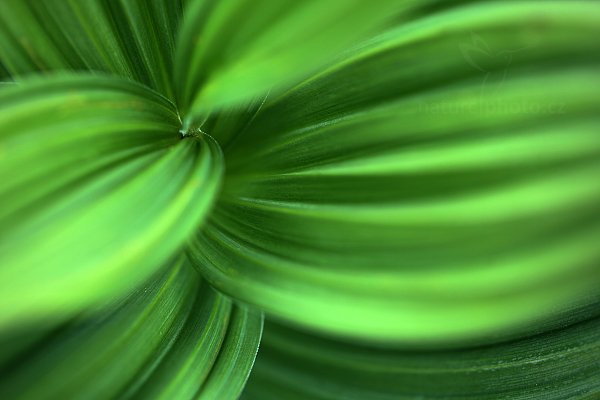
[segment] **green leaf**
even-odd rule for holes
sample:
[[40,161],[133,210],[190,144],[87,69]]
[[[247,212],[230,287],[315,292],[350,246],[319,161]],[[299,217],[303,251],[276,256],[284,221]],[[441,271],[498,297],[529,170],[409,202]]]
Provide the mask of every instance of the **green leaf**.
[[262,315],[239,305],[232,313],[229,330],[216,362],[205,384],[198,393],[198,399],[237,399],[240,395],[252,370],[262,335],[263,320]]
[[0,196],[2,203],[0,214],[0,327],[35,320],[61,318],[98,301],[125,293],[147,279],[170,256],[179,248],[204,217],[218,190],[222,167],[221,153],[215,142],[208,137],[181,139],[179,118],[172,104],[162,96],[142,86],[111,78],[71,77],[57,77],[20,83],[0,91]]
[[537,399],[551,400],[568,399],[593,399],[600,391],[600,362],[600,320],[597,315],[589,320],[568,326],[562,329],[515,341],[485,347],[437,352],[408,350],[403,351],[344,343],[299,332],[273,324],[266,325],[263,343],[251,378],[242,396],[243,400],[278,400],[283,398],[293,400],[330,400],[334,399],[357,400],[448,399],[509,399],[514,400]]
[[[351,53],[342,61],[283,95],[270,98],[236,140],[228,139],[226,187],[218,206],[189,249],[198,268],[221,290],[264,308],[274,316],[317,330],[364,339],[429,345],[481,341],[531,330],[537,321],[555,316],[561,310],[599,291],[600,223],[597,207],[600,196],[599,86],[600,42],[592,39],[600,34],[600,10],[594,2],[527,2],[518,4],[476,4],[440,12],[392,30]],[[461,44],[474,42],[500,53],[520,48],[508,66],[503,56],[488,60],[482,73],[461,51]]]
[[179,105],[190,124],[196,123],[214,109],[236,104],[264,94],[270,89],[281,90],[284,86],[297,81],[332,59],[348,45],[365,36],[391,18],[412,1],[381,1],[376,5],[359,0],[343,0],[325,1],[315,0],[301,1],[285,0],[281,1],[261,0],[249,2],[233,0],[196,0],[189,2],[185,10],[185,16],[178,43],[175,65],[175,79]]
[[[176,261],[169,263],[161,273],[121,302],[87,313],[45,334],[26,347],[11,360],[6,360],[1,364],[0,395],[5,398],[33,399],[48,398],[88,399],[93,398],[188,399],[217,399],[235,398],[239,395],[254,360],[262,329],[262,315],[233,304],[229,299],[211,289],[189,265],[183,256]],[[208,393],[222,379],[231,379],[226,396],[219,396],[220,391]],[[237,367],[223,373],[223,365]]]
[[148,2],[143,0],[88,0],[84,2],[77,0],[54,0],[42,1],[5,0],[0,3],[0,59],[15,77],[32,72],[64,70],[85,70],[109,72],[141,82],[172,98],[171,72],[175,38],[182,12],[182,3],[178,0],[160,0]]

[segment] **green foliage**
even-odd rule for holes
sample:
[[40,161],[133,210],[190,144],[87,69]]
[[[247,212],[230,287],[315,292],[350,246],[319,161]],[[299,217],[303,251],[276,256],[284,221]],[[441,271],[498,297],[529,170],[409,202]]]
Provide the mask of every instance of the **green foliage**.
[[[539,14],[538,4],[511,5],[483,4],[422,18],[392,29],[332,64],[328,69],[282,96],[268,99],[247,129],[226,147],[227,173],[223,195],[207,224],[191,245],[191,255],[207,277],[223,290],[296,323],[346,335],[405,342],[452,342],[485,340],[485,336],[529,330],[532,319],[554,315],[580,293],[597,292],[600,226],[597,205],[600,200],[600,151],[599,42],[591,38],[600,35],[600,8],[595,4],[555,5],[544,12],[544,29],[534,30],[526,23]],[[457,47],[461,37],[471,45],[471,30],[478,29],[491,48],[532,48],[512,62],[509,70],[484,82]],[[495,59],[494,63],[491,70],[507,68]],[[579,39],[576,55],[570,40]]]
[[177,261],[169,263],[160,274],[119,303],[95,310],[92,315],[81,316],[67,323],[52,328],[47,334],[32,338],[10,338],[11,343],[25,342],[37,351],[21,354],[3,355],[3,361],[11,361],[9,356],[19,359],[0,378],[0,395],[4,398],[11,398],[17,394],[23,398],[112,398],[116,396],[143,399],[151,397],[165,399],[202,397],[207,398],[237,398],[250,371],[259,342],[262,324],[262,315],[242,307],[233,305],[229,299],[211,289],[194,271],[181,256]]
[[172,98],[171,61],[173,56],[175,36],[181,19],[182,5],[180,1],[136,1],[62,0],[36,1],[7,0],[0,3],[0,25],[2,61],[15,78],[33,72],[48,72],[60,70],[80,70],[111,73],[136,80]]
[[222,0],[220,1],[193,1],[186,13],[178,43],[174,73],[178,96],[178,103],[184,112],[189,111],[190,122],[214,109],[237,103],[257,95],[262,95],[273,86],[276,92],[283,84],[289,84],[310,73],[348,45],[391,18],[393,12],[401,9],[402,2],[383,0],[376,6],[362,0],[303,0],[256,0],[252,1]]
[[221,176],[222,160],[218,145],[208,138],[181,140],[178,133],[179,121],[175,108],[167,100],[146,88],[116,79],[88,77],[68,77],[21,82],[0,92],[0,127],[3,155],[0,159],[0,191],[3,201],[0,224],[7,230],[0,245],[1,327],[15,322],[76,312],[82,307],[108,296],[123,294],[143,282],[175,251],[203,218],[216,194]]
[[600,390],[598,375],[598,354],[600,350],[600,318],[587,312],[587,321],[536,336],[506,343],[457,351],[436,351],[393,350],[364,346],[350,345],[301,333],[276,325],[268,325],[251,381],[242,399],[273,400],[284,398],[292,400],[341,398],[349,400],[375,399],[379,400],[456,398],[477,400],[490,399],[540,399],[549,400],[583,398],[590,393],[597,394]]
[[[0,398],[91,398],[236,399],[250,376],[244,399],[590,399],[600,395],[600,290],[600,114],[600,5],[595,1],[568,1],[260,0],[2,0],[0,10]],[[253,370],[263,328],[263,311],[268,321],[262,347]]]

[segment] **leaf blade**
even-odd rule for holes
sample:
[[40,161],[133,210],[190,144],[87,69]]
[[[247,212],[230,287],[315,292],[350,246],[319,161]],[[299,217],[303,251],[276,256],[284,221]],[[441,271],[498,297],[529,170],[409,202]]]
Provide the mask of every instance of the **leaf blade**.
[[2,264],[1,325],[73,313],[85,305],[128,290],[149,277],[184,241],[206,214],[219,188],[222,164],[220,149],[210,138],[180,140],[179,120],[173,105],[164,98],[141,86],[112,78],[60,77],[23,83],[2,91],[0,101],[6,111],[0,118],[1,133],[0,142],[5,151],[0,158],[1,191],[4,206],[0,216],[3,226],[0,243]]
[[[276,317],[323,332],[362,339],[404,343],[428,343],[472,341],[529,329],[530,321],[553,316],[555,311],[596,291],[598,216],[595,205],[598,197],[598,96],[588,83],[598,81],[598,43],[589,39],[600,10],[595,3],[527,2],[519,5],[519,12],[503,4],[476,4],[446,9],[395,28],[348,54],[345,59],[280,96],[270,98],[247,127],[226,150],[228,172],[223,197],[207,225],[190,247],[198,268],[218,287],[262,307]],[[474,29],[494,48],[512,49],[534,41],[536,48],[513,59],[509,72],[487,77],[463,58],[459,44],[471,38]],[[488,65],[494,73],[507,69],[501,58]],[[437,54],[448,55],[435,64],[429,61]],[[582,48],[575,49],[572,44],[576,37]],[[536,20],[542,28],[531,30]],[[405,62],[406,68],[391,69]],[[358,312],[365,320],[353,317]]]
[[175,75],[177,84],[178,102],[184,115],[189,114],[189,124],[195,124],[212,110],[241,103],[254,97],[264,95],[271,87],[275,89],[301,78],[326,62],[347,45],[385,22],[408,2],[382,2],[376,8],[359,1],[342,1],[326,2],[310,1],[300,2],[288,1],[278,2],[262,1],[251,3],[232,1],[213,2],[200,0],[188,4],[178,46],[175,64]]
[[[124,299],[91,309],[57,329],[46,333],[22,349],[17,359],[0,361],[3,372],[0,382],[0,394],[13,398],[32,399],[41,397],[98,398],[116,397],[154,399],[171,398],[190,399],[197,398],[197,392],[206,386],[205,380],[213,374],[219,363],[251,365],[262,328],[262,317],[256,313],[251,324],[244,324],[238,334],[254,338],[244,345],[254,344],[255,348],[241,353],[223,352],[228,345],[240,346],[236,342],[241,336],[227,337],[228,330],[239,328],[237,315],[244,312],[224,296],[210,288],[191,267],[184,257],[180,256],[164,265],[159,273]],[[243,379],[249,373],[248,368],[229,371],[233,379]]]
[[0,19],[3,27],[0,31],[0,58],[15,78],[37,72],[64,70],[107,72],[138,81],[172,98],[173,94],[171,79],[172,59],[175,37],[182,11],[181,1],[155,1],[151,2],[122,0],[118,1],[92,0],[83,4],[77,1],[22,2],[9,0],[0,4]]

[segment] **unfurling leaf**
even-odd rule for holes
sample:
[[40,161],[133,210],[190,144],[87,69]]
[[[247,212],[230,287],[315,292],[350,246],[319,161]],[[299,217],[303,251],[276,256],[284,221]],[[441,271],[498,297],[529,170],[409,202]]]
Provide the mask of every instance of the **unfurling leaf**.
[[27,81],[0,91],[0,199],[0,266],[0,327],[33,319],[61,317],[108,297],[124,294],[148,278],[184,241],[206,214],[218,189],[221,176],[222,161],[219,147],[209,137],[180,139],[178,113],[168,100],[144,87],[113,78],[73,77]]

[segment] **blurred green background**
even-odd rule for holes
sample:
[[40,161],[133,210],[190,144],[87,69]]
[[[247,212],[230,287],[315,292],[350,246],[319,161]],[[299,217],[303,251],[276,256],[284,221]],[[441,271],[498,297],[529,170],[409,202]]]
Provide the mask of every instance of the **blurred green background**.
[[597,1],[293,0],[3,0],[0,9],[0,398],[38,398],[291,399],[592,399],[600,396],[600,265],[600,5]]

